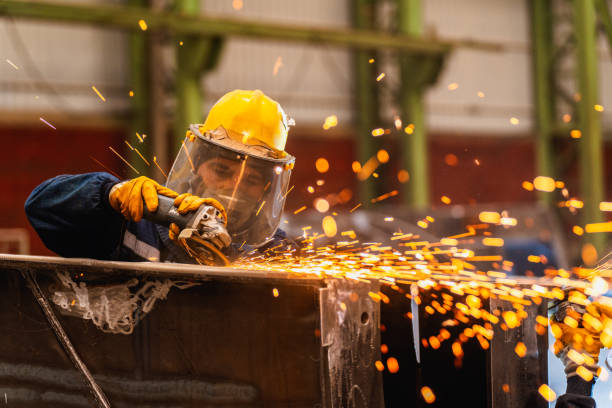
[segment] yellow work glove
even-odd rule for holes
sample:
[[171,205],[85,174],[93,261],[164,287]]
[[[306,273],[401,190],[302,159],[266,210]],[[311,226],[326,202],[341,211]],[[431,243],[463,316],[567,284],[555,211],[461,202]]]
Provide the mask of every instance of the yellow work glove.
[[[191,211],[195,211],[202,205],[209,205],[215,207],[221,214],[224,220],[225,225],[227,225],[227,214],[225,209],[219,201],[213,198],[202,198],[198,196],[195,196],[189,193],[184,193],[179,195],[175,198],[174,205],[179,213],[179,214],[183,215]],[[169,238],[172,240],[176,240],[180,232],[179,228],[175,223],[171,223],[169,227]]]
[[178,193],[163,186],[149,178],[142,176],[137,178],[125,181],[113,186],[109,194],[109,202],[112,208],[123,215],[128,220],[138,222],[142,219],[144,204],[149,212],[155,212],[158,207],[158,194],[173,198],[177,197]]
[[[603,346],[600,339],[600,334],[603,327],[599,319],[599,314],[596,307],[589,305],[586,309],[582,306],[565,301],[560,304],[559,309],[553,317],[551,328],[556,340],[554,346],[555,355],[564,363],[566,375],[570,377],[579,375],[589,382],[586,378],[597,376],[599,367],[597,365],[600,351]],[[589,375],[586,370],[578,371],[581,365],[592,374]]]

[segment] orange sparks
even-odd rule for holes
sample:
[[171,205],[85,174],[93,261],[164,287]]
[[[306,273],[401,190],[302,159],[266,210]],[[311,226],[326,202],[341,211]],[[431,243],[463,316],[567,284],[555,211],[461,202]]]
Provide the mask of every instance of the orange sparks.
[[273,69],[273,75],[275,76],[278,74],[279,70],[283,65],[282,58],[281,56],[278,56],[275,62]]
[[330,166],[328,160],[324,158],[318,158],[315,163],[315,167],[318,172],[323,173],[327,172],[329,170]]
[[279,297],[279,292],[277,288],[273,288],[273,292],[272,290],[273,295],[275,298]]
[[191,158],[188,150],[185,144],[184,140],[183,139],[182,144],[183,148],[185,149],[186,155],[193,171],[195,172],[196,171],[195,167]]
[[383,128],[375,128],[377,129],[373,129],[371,133],[374,137],[382,136],[385,132]]
[[539,176],[534,179],[533,184],[535,188],[536,189],[540,191],[546,192],[550,192],[554,191],[556,187],[554,179],[544,176]]
[[322,227],[324,232],[327,237],[334,237],[337,233],[337,225],[334,218],[331,216],[325,216],[322,221]]
[[572,129],[570,132],[570,134],[571,138],[576,139],[577,139],[581,138],[582,134],[580,130],[576,129]]
[[158,163],[156,159],[156,155],[155,157],[154,155],[153,160],[154,163],[160,171],[164,176],[166,179],[167,177],[167,175],[163,170]]
[[388,352],[388,346],[385,344],[381,344],[381,353],[383,354],[387,354]]
[[523,357],[526,355],[527,348],[523,342],[518,342],[514,350],[517,355],[522,358]]
[[369,178],[379,165],[380,163],[374,156],[367,161],[359,171],[357,175],[358,180],[363,181]]
[[435,401],[436,398],[435,395],[431,389],[431,388],[425,386],[421,388],[421,394],[426,403],[431,404]]
[[322,198],[318,198],[314,200],[314,206],[316,210],[322,213],[324,213],[328,211],[330,207],[329,203],[326,199]]
[[604,111],[604,107],[602,105],[598,104],[597,104],[595,105],[594,106],[594,110],[598,112],[602,112]]
[[355,211],[357,209],[363,204],[360,203],[358,204],[349,211],[351,213]]
[[387,368],[390,373],[397,373],[399,370],[399,364],[396,358],[392,357],[389,357],[387,360]]
[[389,154],[386,150],[382,149],[378,151],[376,156],[378,161],[381,163],[387,163],[389,160]]
[[510,120],[509,120],[512,125],[518,125],[519,123],[519,119],[515,117],[511,117]]
[[150,166],[150,164],[148,160],[141,154],[137,148],[133,148],[133,149],[139,156],[147,165],[148,166]]
[[458,89],[459,85],[455,82],[451,83],[447,86],[447,88],[449,91],[453,91],[457,89]]
[[127,165],[134,171],[138,174],[140,174],[138,170],[135,168],[126,160],[115,150],[110,146],[109,145],[109,149],[116,155]]
[[440,199],[442,203],[447,204],[447,205],[451,203],[451,199],[448,197],[444,195],[443,197],[442,195]]
[[265,205],[266,201],[264,200],[261,204],[259,208],[256,213],[256,216],[258,216],[264,205]]
[[612,221],[610,222],[596,223],[588,224],[585,226],[585,230],[588,234],[589,233],[612,232]]
[[409,176],[410,178],[408,171],[407,171],[403,169],[399,171],[397,175],[397,178],[400,183],[405,183],[409,181]]
[[534,184],[528,181],[523,181],[522,186],[525,190],[529,191],[533,191],[534,189]]
[[384,369],[384,365],[381,361],[377,360],[375,363],[375,366],[377,370],[382,372]]
[[140,142],[141,143],[145,142],[144,141],[144,140],[138,132],[136,132],[136,135]]
[[95,86],[92,86],[93,91],[96,93],[103,102],[106,102],[106,99],[104,97]]
[[458,157],[454,154],[450,153],[446,155],[445,155],[444,159],[445,163],[449,166],[456,166],[458,163]]
[[487,246],[498,247],[502,247],[504,244],[504,240],[501,238],[495,238],[487,237],[482,240],[483,245]]
[[544,384],[543,384],[539,387],[538,391],[539,393],[546,401],[551,402],[555,400],[556,398],[556,394],[548,385]]
[[295,215],[305,210],[307,208],[305,205],[303,206],[298,209],[294,211],[294,215]]
[[326,118],[323,125],[323,129],[326,130],[327,130],[338,125],[338,119],[336,115],[332,115],[327,117]]
[[117,174],[102,163],[90,155],[89,158],[91,159],[105,169],[110,173],[112,174],[119,179],[122,179]]
[[608,212],[612,211],[612,202],[600,202],[599,207],[600,211],[607,212]]
[[506,311],[502,313],[502,316],[506,324],[509,328],[514,328],[519,326],[520,322],[517,315],[514,311]]
[[380,73],[376,79],[376,81],[380,81],[385,77],[385,73],[383,72],[384,73]]
[[146,31],[148,27],[146,21],[144,19],[140,19],[138,22],[138,24],[140,28],[142,31]]
[[399,195],[398,190],[394,190],[390,192],[383,194],[382,195],[375,198],[371,199],[371,202],[374,203],[385,200],[386,199],[390,197],[393,197]]
[[286,193],[284,194],[282,198],[284,199],[293,189],[295,186],[294,184],[292,187],[288,189]]

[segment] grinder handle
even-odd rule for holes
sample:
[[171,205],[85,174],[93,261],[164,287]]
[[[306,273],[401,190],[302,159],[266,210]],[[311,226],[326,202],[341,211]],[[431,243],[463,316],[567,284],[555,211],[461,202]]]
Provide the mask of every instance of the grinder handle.
[[171,223],[175,223],[181,230],[191,225],[198,212],[191,212],[184,215],[179,214],[177,209],[174,205],[174,199],[160,194],[158,194],[158,209],[154,212],[150,212],[144,205],[143,214],[143,218],[161,226],[169,227]]

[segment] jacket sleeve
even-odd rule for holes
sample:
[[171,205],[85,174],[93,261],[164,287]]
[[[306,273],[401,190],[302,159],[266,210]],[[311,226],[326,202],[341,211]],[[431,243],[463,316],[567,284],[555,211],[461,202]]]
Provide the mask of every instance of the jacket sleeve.
[[595,408],[596,406],[595,400],[591,397],[592,393],[592,389],[595,383],[595,380],[587,382],[582,380],[579,376],[574,375],[567,378],[567,384],[566,393],[560,396],[557,400],[555,408]]
[[123,217],[112,209],[108,201],[108,192],[120,180],[107,173],[89,173],[77,175],[61,175],[48,180],[35,188],[26,201],[25,210],[31,224],[49,249],[64,257],[86,257],[98,259],[110,259],[120,241],[124,222]]

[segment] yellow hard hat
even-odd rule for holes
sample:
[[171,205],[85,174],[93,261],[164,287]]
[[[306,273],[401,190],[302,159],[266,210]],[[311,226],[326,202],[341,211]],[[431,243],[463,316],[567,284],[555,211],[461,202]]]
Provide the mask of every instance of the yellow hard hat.
[[263,145],[273,150],[277,153],[283,155],[286,143],[288,131],[288,124],[286,116],[280,104],[267,96],[261,90],[234,90],[221,97],[211,109],[201,131],[204,132],[214,130],[221,126],[227,130],[231,138],[247,145]]

